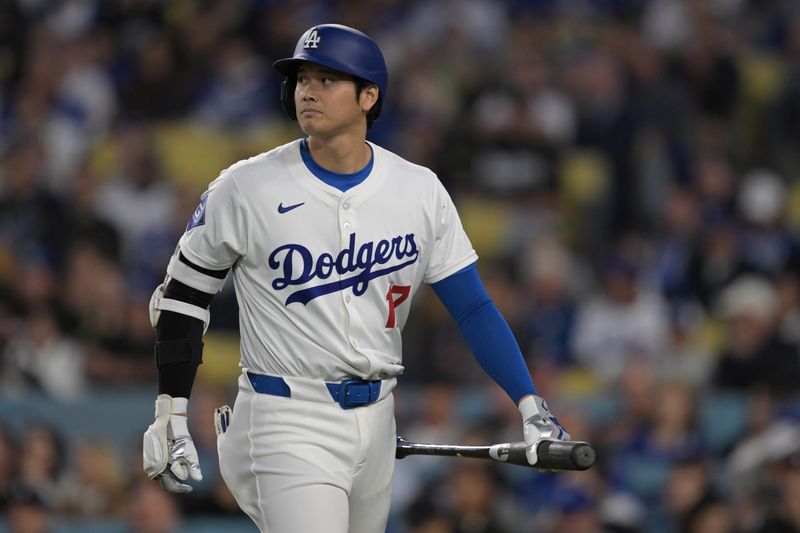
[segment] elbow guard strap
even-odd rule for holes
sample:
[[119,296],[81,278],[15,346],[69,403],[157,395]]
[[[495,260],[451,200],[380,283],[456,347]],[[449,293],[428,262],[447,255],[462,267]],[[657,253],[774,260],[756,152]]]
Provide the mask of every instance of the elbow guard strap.
[[192,288],[213,295],[219,292],[223,288],[228,270],[215,271],[207,270],[195,265],[187,260],[183,255],[179,252],[172,256],[167,268],[167,274],[172,278],[178,280]]
[[[207,330],[210,320],[210,312],[207,307],[210,302],[212,295],[206,295],[169,278],[166,282],[158,286],[151,297],[149,308],[151,325],[156,328],[162,311],[170,311],[200,320],[204,324],[203,333]],[[184,294],[177,290],[177,286],[184,286],[190,293],[194,290],[194,294]],[[201,308],[197,303],[206,304]]]
[[210,313],[208,309],[204,309],[194,305],[178,300],[166,298],[163,298],[157,301],[156,308],[160,311],[171,311],[191,317],[195,318],[204,323],[204,329],[206,329],[208,324],[210,321]]
[[190,363],[196,366],[202,364],[202,359],[203,343],[198,338],[196,343],[190,338],[166,341],[156,341],[154,347],[157,367],[175,363]]

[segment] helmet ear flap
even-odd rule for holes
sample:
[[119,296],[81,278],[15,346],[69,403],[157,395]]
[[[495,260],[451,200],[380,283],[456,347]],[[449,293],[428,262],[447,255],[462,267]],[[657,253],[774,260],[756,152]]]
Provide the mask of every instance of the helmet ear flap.
[[296,112],[296,108],[294,100],[294,94],[297,82],[295,77],[291,76],[284,79],[281,85],[281,103],[284,111],[289,118],[293,120],[297,120]]

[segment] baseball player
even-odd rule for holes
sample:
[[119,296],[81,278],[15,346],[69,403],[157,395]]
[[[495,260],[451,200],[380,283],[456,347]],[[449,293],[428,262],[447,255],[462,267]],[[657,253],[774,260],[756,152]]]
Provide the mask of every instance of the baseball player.
[[233,278],[240,310],[241,370],[234,410],[223,407],[217,412],[219,469],[236,500],[262,531],[285,533],[321,531],[377,533],[386,530],[396,442],[392,392],[402,371],[401,334],[413,298],[423,282],[430,284],[458,324],[477,361],[520,407],[529,463],[536,464],[536,441],[569,438],[537,392],[512,333],[483,287],[475,266],[477,256],[464,232],[451,198],[433,173],[365,140],[368,127],[379,117],[389,81],[383,55],[374,40],[347,26],[326,24],[310,28],[300,37],[293,56],[273,63],[284,78],[281,101],[288,116],[298,121],[305,137],[231,166],[212,182],[191,219],[167,268],[167,277],[151,298],[159,392],[155,406],[155,421],[144,434],[144,471],[170,492],[190,492],[189,479],[202,480],[197,454],[187,427],[187,403],[202,353],[202,337],[209,321],[209,304],[230,274]]

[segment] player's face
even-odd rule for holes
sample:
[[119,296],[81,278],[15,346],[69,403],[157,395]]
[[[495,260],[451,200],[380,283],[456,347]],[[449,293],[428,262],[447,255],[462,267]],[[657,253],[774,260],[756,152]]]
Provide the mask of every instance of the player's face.
[[366,130],[366,113],[377,100],[377,87],[366,87],[357,98],[355,81],[349,75],[314,64],[309,63],[301,66],[297,72],[297,82],[295,92],[295,102],[298,121],[303,132],[311,136],[330,137],[345,132]]

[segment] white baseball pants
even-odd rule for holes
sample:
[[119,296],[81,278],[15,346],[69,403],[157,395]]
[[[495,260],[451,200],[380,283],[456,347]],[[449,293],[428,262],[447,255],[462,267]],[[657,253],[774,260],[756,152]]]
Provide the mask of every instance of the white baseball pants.
[[292,390],[317,387],[318,393],[298,396],[313,397],[321,401],[276,396],[254,392],[244,372],[239,379],[239,390],[228,429],[218,437],[219,464],[221,475],[243,511],[252,519],[263,533],[384,533],[389,512],[396,439],[393,396],[390,391],[373,404],[345,410],[331,399],[322,381],[303,380],[298,384],[290,382]]

